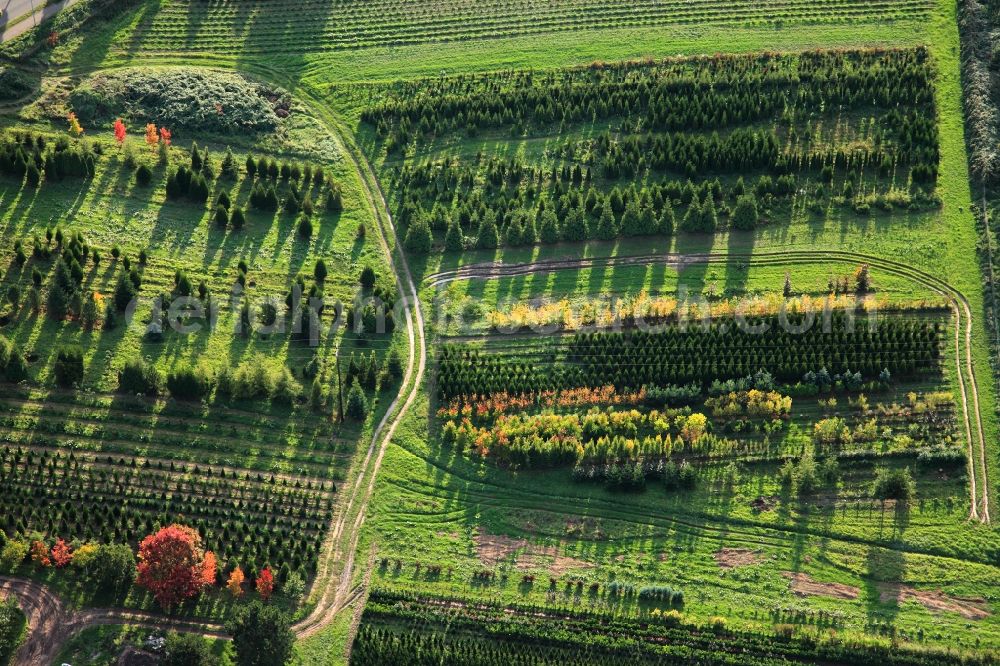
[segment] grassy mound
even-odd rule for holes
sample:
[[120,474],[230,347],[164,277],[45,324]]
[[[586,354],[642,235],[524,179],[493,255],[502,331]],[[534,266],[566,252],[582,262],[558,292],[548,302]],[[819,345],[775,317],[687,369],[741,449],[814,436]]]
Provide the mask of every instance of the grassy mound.
[[249,132],[262,133],[274,131],[289,111],[290,99],[287,92],[251,81],[239,74],[188,69],[162,69],[135,68],[90,76],[70,94],[70,106],[82,120],[93,123],[111,120],[124,112],[125,119],[133,124],[152,122],[173,128],[215,133]]
[[0,101],[8,102],[17,100],[24,97],[33,90],[34,86],[33,81],[23,72],[10,66],[0,67]]

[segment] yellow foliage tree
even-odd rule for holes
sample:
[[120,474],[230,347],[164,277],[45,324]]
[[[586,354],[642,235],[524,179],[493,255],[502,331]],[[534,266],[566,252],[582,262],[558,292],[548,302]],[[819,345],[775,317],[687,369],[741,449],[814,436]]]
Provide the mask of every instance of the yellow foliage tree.
[[81,135],[84,131],[74,111],[68,114],[69,129],[70,133],[77,137]]
[[238,565],[230,574],[227,584],[227,588],[234,597],[240,597],[243,595],[244,591],[242,587],[245,577],[241,568]]

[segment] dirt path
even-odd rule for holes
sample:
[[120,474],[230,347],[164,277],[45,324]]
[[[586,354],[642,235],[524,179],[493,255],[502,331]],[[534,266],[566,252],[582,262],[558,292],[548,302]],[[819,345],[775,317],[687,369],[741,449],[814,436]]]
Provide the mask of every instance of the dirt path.
[[[379,242],[394,272],[398,292],[403,300],[407,329],[409,357],[400,391],[374,431],[370,445],[341,511],[335,520],[321,564],[326,576],[325,586],[313,611],[294,627],[299,638],[311,636],[328,624],[347,605],[352,594],[352,580],[361,527],[367,514],[367,509],[386,450],[397,428],[418,395],[426,366],[426,345],[423,318],[416,286],[404,254],[399,248],[396,231],[382,190],[370,164],[333,115],[325,112],[322,103],[300,91],[336,138],[357,169],[366,196],[375,214]],[[332,570],[337,562],[342,562],[339,573]]]
[[55,660],[63,644],[78,632],[90,626],[105,624],[128,624],[195,632],[210,636],[222,636],[221,629],[218,625],[196,621],[172,619],[150,613],[120,609],[89,609],[78,611],[71,608],[56,594],[46,586],[38,582],[16,578],[0,576],[0,596],[15,595],[28,619],[28,637],[15,655],[14,666],[46,666]]
[[473,264],[453,270],[434,273],[425,277],[425,282],[436,288],[455,281],[475,279],[482,280],[601,266],[642,266],[654,264],[666,264],[682,268],[689,265],[740,260],[750,265],[781,265],[831,262],[866,263],[885,272],[910,279],[935,291],[949,300],[955,314],[956,377],[966,433],[970,483],[970,519],[990,524],[988,479],[985,438],[975,373],[972,358],[972,313],[967,297],[942,279],[901,262],[860,253],[837,251],[788,250],[784,251],[763,251],[749,254],[711,253],[683,254],[655,254],[605,258],[561,259],[509,264],[500,262]]

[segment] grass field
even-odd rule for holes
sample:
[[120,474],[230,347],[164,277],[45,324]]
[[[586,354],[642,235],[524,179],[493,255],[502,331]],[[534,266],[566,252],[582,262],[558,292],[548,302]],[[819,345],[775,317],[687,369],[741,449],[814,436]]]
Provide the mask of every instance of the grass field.
[[[246,154],[321,164],[343,190],[343,213],[318,212],[316,233],[305,244],[295,235],[295,216],[251,211],[244,230],[219,232],[211,208],[166,199],[166,174],[135,136],[135,152],[154,167],[152,187],[137,188],[107,128],[93,131],[106,148],[92,179],[43,184],[40,190],[0,179],[1,245],[13,257],[14,242],[53,227],[82,234],[107,260],[85,275],[87,289],[110,294],[117,278],[111,245],[133,259],[148,247],[142,295],[170,291],[177,269],[224,295],[246,260],[253,291],[282,293],[321,257],[331,269],[324,294],[349,303],[362,266],[371,264],[386,285],[392,275],[374,234],[377,219],[348,151],[355,149],[371,163],[403,244],[412,222],[406,202],[419,202],[431,222],[432,253],[406,250],[430,336],[428,377],[386,450],[356,552],[378,548],[371,586],[381,594],[590,611],[632,618],[674,610],[699,627],[724,617],[729,628],[772,636],[776,631],[922,648],[999,649],[996,529],[977,520],[997,504],[998,455],[995,393],[963,128],[956,9],[944,0],[884,2],[645,3],[576,1],[508,3],[318,2],[275,4],[157,0],[92,22],[31,54],[24,69],[41,91],[6,108],[4,126],[64,133],[69,93],[94,74],[138,66],[231,68],[289,91],[293,113],[270,135],[177,134],[172,162],[183,160],[193,139],[218,158],[230,144],[241,166]],[[791,395],[791,409],[781,428],[750,419],[738,426],[713,411],[706,392],[686,406],[656,406],[674,417],[707,414],[715,453],[688,442],[672,456],[700,468],[694,490],[669,489],[651,472],[641,493],[573,480],[573,463],[547,468],[519,465],[444,442],[440,365],[446,344],[481,349],[498,362],[549,369],[549,354],[564,354],[559,336],[504,335],[493,327],[515,316],[566,325],[566,312],[602,308],[610,295],[668,301],[687,293],[726,316],[743,297],[774,302],[788,279],[794,297],[820,303],[832,289],[846,300],[860,264],[870,264],[871,302],[893,317],[940,324],[939,355],[930,366],[869,387]],[[214,373],[263,357],[300,375],[313,353],[282,337],[242,337],[231,332],[239,311],[226,312],[214,333],[152,341],[134,327],[94,333],[38,315],[10,317],[2,332],[30,353],[30,382],[0,397],[0,438],[36,457],[3,467],[31,488],[56,452],[74,451],[84,479],[106,469],[125,475],[136,497],[161,492],[155,466],[172,463],[237,471],[224,490],[207,480],[193,492],[220,497],[202,529],[220,535],[239,497],[270,497],[262,511],[303,541],[300,559],[315,562],[342,488],[354,480],[356,457],[399,385],[388,381],[366,423],[334,423],[333,362],[374,352],[381,363],[399,337],[327,336],[316,353],[326,365],[327,406],[319,415],[307,406],[308,381],[293,405],[236,405],[217,398],[193,409],[166,397],[135,399],[114,395],[119,369],[136,353],[166,374],[179,363],[199,363]],[[768,71],[782,103],[758,117],[716,118],[695,130],[675,127],[639,102],[623,110],[551,118],[531,104],[515,119],[485,116],[474,130],[448,124],[435,99],[470,110],[493,94],[516,114],[520,97],[590,85],[594,97],[613,87],[614,67],[578,69],[594,62],[672,58],[669,65],[637,64],[618,92],[633,91],[641,81],[675,85],[697,66],[703,82],[721,76],[722,65],[693,65],[683,56],[763,52],[789,53]],[[534,216],[538,199],[557,204],[566,192],[628,192],[634,186],[659,220],[665,199],[673,200],[674,234],[517,243],[504,232],[516,215]],[[834,86],[774,82],[819,49],[871,49],[926,50],[930,65],[927,81],[888,103],[823,98]],[[642,163],[630,172],[625,143],[673,133],[694,141],[730,136],[734,128],[774,135],[779,154],[798,165],[717,166]],[[298,647],[301,663],[337,663],[357,630],[349,609]],[[755,191],[762,218],[754,231],[731,228],[742,185],[792,173],[793,188]],[[56,343],[79,342],[87,352],[83,392],[53,387]],[[804,495],[784,468],[807,457],[838,460],[838,479]],[[908,502],[872,498],[878,470],[911,469],[917,494]],[[715,234],[683,230],[690,181],[719,213]],[[52,533],[73,519],[17,501],[12,524]],[[870,420],[878,429],[834,450],[823,449],[814,432],[836,418],[856,433]],[[155,500],[149,510],[128,508],[119,533],[134,541],[166,510]],[[276,491],[266,475],[314,485],[300,490],[315,515],[281,518],[300,495]],[[48,285],[52,264],[34,259],[4,269],[4,285],[27,282],[38,264]],[[467,203],[475,221],[462,222],[463,251],[444,251],[448,223]],[[483,248],[477,239],[483,210],[500,211],[498,243]],[[679,590],[683,602],[644,604],[624,588]],[[907,136],[894,113],[930,121],[934,133]],[[407,624],[366,614],[360,635]],[[938,392],[951,396],[925,423],[920,401]],[[252,183],[241,175],[229,189],[235,201],[246,202]],[[531,175],[490,183],[499,164]],[[584,418],[590,404],[558,407],[561,417]],[[651,406],[642,404],[638,438],[649,434]],[[500,427],[492,413],[473,424],[487,435]],[[508,275],[491,273],[491,262],[527,266]],[[593,173],[582,185],[571,180],[575,165]],[[932,161],[936,177],[921,183],[921,166]],[[254,561],[285,557],[262,546]],[[536,395],[524,418],[546,410]],[[788,395],[797,380],[787,379],[773,389]],[[404,122],[410,102],[428,102]],[[942,459],[927,459],[930,449],[951,451]],[[615,154],[626,170],[607,170]],[[623,415],[631,407],[595,405]],[[202,471],[187,470],[192,489]],[[412,177],[429,164],[432,178]]]
[[[225,1],[207,6],[192,2],[170,2],[144,20],[141,33],[118,47],[121,51],[151,53],[174,51],[180,39],[191,50],[210,52],[226,48],[237,42],[242,53],[255,55],[278,52],[326,51],[445,41],[473,41],[488,38],[568,31],[683,25],[728,25],[745,26],[799,24],[826,24],[883,21],[926,16],[932,6],[925,0],[863,4],[850,0],[827,0],[821,3],[780,2],[742,3],[730,8],[705,0],[694,3],[662,2],[651,6],[627,0],[603,3],[586,0],[562,0],[558,2],[474,3],[461,0],[439,3],[432,8],[416,1],[330,4],[319,2],[295,3],[295,12],[282,12],[282,6],[263,8]],[[286,39],[290,35],[302,36],[303,46],[291,46]]]

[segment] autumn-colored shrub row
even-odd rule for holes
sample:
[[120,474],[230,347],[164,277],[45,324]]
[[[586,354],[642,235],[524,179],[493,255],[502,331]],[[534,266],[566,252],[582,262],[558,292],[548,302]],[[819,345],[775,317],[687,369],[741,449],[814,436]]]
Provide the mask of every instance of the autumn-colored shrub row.
[[[75,569],[101,592],[121,594],[134,583],[150,591],[163,608],[168,610],[177,604],[197,595],[223,578],[228,569],[226,586],[234,597],[242,597],[247,576],[238,562],[223,566],[213,551],[204,549],[200,534],[188,526],[170,524],[143,538],[136,554],[129,545],[76,540],[69,542],[61,538],[47,539],[36,536],[26,538],[17,534],[9,538],[0,532],[0,571],[15,572],[26,560],[38,568]],[[251,582],[266,602],[276,587],[276,580],[270,566],[263,566]],[[281,579],[286,582],[293,577],[289,575]]]
[[647,386],[635,392],[618,393],[612,385],[593,388],[574,388],[559,390],[550,390],[526,394],[510,394],[505,392],[481,396],[473,395],[453,398],[446,407],[441,407],[436,414],[441,418],[468,417],[474,415],[478,417],[496,416],[511,411],[519,411],[529,407],[552,408],[570,408],[600,405],[637,405],[647,400]]
[[737,443],[719,439],[708,434],[708,419],[701,413],[692,413],[690,409],[640,411],[636,409],[617,411],[609,407],[603,410],[595,407],[584,413],[557,414],[552,412],[503,414],[477,425],[467,417],[446,419],[440,436],[443,444],[496,460],[500,464],[521,467],[547,467],[575,464],[599,464],[643,459],[662,460],[674,453],[693,452],[710,455],[719,455],[739,447]]

